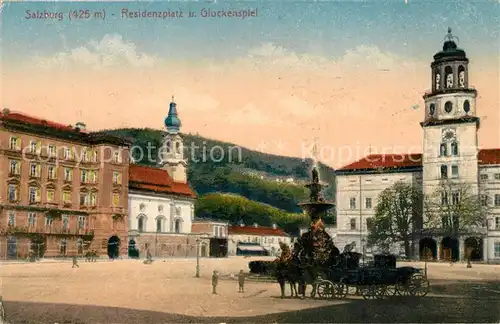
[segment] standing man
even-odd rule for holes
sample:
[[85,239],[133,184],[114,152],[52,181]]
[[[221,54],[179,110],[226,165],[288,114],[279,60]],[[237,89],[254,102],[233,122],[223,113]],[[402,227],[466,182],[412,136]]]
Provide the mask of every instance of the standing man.
[[75,267],[79,268],[77,257],[75,254],[72,259],[73,259],[73,263],[72,268],[76,268]]
[[213,289],[212,292],[213,294],[217,294],[216,289],[218,282],[218,273],[215,269],[213,272],[212,279],[212,285]]
[[244,287],[245,279],[246,275],[244,274],[243,270],[240,270],[238,277],[239,289],[239,293],[244,293]]

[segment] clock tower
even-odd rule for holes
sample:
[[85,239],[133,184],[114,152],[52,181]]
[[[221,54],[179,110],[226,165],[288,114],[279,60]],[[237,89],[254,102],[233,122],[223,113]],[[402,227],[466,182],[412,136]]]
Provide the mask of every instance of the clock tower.
[[477,193],[478,181],[478,137],[479,119],[476,115],[476,103],[477,91],[469,86],[469,61],[464,50],[458,48],[458,38],[452,35],[450,27],[445,38],[442,50],[434,55],[434,60],[431,64],[431,91],[424,95],[425,105],[425,113],[424,120],[421,124],[423,131],[423,184],[424,195],[432,194],[444,180],[465,182],[471,186],[472,194]]

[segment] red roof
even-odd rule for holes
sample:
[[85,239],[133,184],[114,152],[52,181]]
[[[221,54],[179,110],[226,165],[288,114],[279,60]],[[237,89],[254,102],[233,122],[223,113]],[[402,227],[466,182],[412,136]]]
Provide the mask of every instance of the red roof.
[[337,170],[339,171],[358,170],[370,169],[387,168],[417,167],[422,165],[422,154],[416,154],[372,154]]
[[479,151],[478,158],[478,164],[483,165],[500,164],[500,149],[483,149]]
[[233,234],[239,235],[237,234],[250,235],[275,236],[287,236],[288,238],[289,234],[278,228],[269,227],[241,226],[229,226],[228,229],[228,233],[229,235]]
[[[414,154],[372,154],[341,168],[336,171],[372,170],[379,169],[393,169],[422,166],[422,154],[418,153]],[[500,149],[481,149],[478,154],[478,164],[483,165],[500,164]]]
[[189,197],[196,198],[196,194],[191,189],[188,184],[182,183],[174,182],[166,170],[153,167],[141,166],[142,165],[131,164],[129,168],[129,188],[134,189],[158,192],[159,193],[175,194]]
[[[7,121],[15,121],[35,125],[42,126],[46,126],[51,128],[63,130],[76,132],[75,128],[59,123],[27,115],[27,114],[8,111],[6,114],[5,110],[0,116],[0,120]],[[85,133],[82,129],[80,132]]]

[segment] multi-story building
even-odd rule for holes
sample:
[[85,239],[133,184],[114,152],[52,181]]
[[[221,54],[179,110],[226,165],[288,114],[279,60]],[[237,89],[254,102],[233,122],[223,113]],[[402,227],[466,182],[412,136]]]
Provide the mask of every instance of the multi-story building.
[[187,183],[187,164],[183,155],[183,141],[179,133],[181,122],[177,115],[176,102],[171,102],[168,116],[165,120],[166,131],[163,142],[160,160],[157,167],[142,166],[134,164],[130,165],[129,174],[129,221],[128,225],[129,231],[129,255],[134,255],[139,251],[143,256],[148,248],[152,256],[159,257],[181,257],[196,256],[199,235],[193,234],[191,230],[194,217],[194,204],[196,196]]
[[269,255],[273,255],[279,256],[281,253],[280,243],[284,243],[291,248],[292,239],[290,235],[281,229],[275,224],[271,227],[265,227],[255,224],[252,226],[246,226],[242,224],[237,226],[229,226],[228,231],[228,239],[229,255],[237,255],[255,252],[257,253],[264,252]]
[[204,238],[204,242],[202,243],[200,256],[220,257],[228,257],[228,222],[218,220],[208,219],[195,219],[192,223],[192,232],[199,234]]
[[464,50],[458,48],[450,29],[443,46],[443,50],[434,55],[434,60],[431,65],[432,90],[424,95],[425,107],[424,119],[421,124],[423,131],[423,154],[370,155],[337,170],[337,213],[338,225],[336,243],[340,246],[355,241],[358,249],[366,244],[367,228],[367,220],[374,216],[377,199],[381,192],[399,180],[420,187],[425,197],[431,197],[445,182],[450,183],[454,190],[450,195],[443,190],[440,199],[442,204],[458,204],[461,198],[458,186],[464,184],[469,188],[471,196],[481,197],[481,205],[489,205],[487,219],[483,227],[479,226],[471,227],[455,235],[447,235],[444,230],[432,232],[423,228],[413,251],[421,257],[425,250],[431,250],[434,258],[439,259],[445,255],[444,250],[453,259],[463,259],[465,250],[470,247],[473,259],[488,261],[500,261],[500,149],[480,149],[478,145],[478,135],[479,121],[476,104],[477,91],[470,86],[468,77],[469,61]]
[[97,250],[100,255],[105,254],[114,257],[126,251],[128,178],[129,143],[121,139],[98,132],[86,132],[84,123],[77,123],[74,127],[32,117],[4,109],[0,118],[0,224],[1,238],[0,257],[13,258],[27,256],[30,250],[37,254],[49,256],[80,254],[89,249]]

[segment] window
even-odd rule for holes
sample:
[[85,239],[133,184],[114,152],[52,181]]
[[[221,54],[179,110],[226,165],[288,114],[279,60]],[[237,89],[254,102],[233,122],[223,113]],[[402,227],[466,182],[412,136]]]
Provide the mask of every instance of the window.
[[8,198],[9,202],[15,202],[18,200],[17,196],[18,198],[17,192],[18,194],[18,189],[17,185],[11,184],[9,184],[8,189]]
[[441,165],[440,169],[441,173],[441,179],[447,179],[448,177],[448,167],[445,165]]
[[48,153],[49,157],[56,157],[56,147],[53,145],[49,145],[48,148]]
[[97,194],[95,193],[90,193],[90,206],[97,206]]
[[14,211],[10,211],[9,214],[8,222],[8,226],[12,226],[11,227],[15,226],[15,220],[16,216]]
[[156,221],[156,230],[157,232],[161,232],[162,230],[162,218],[158,217]]
[[86,170],[81,170],[81,183],[88,183],[89,178],[88,173],[88,171]]
[[452,178],[458,178],[459,176],[458,167],[457,165],[453,165],[451,168],[452,172]]
[[117,184],[120,185],[121,183],[121,174],[119,172],[115,171],[113,173],[113,184]]
[[180,219],[176,219],[174,225],[175,223],[174,230],[175,228],[175,233],[180,233],[181,231],[181,221]]
[[67,204],[71,203],[71,192],[69,191],[64,191],[62,197],[63,199],[63,203]]
[[139,232],[143,232],[144,230],[144,217],[142,216],[138,218],[138,230]]
[[365,201],[365,208],[367,209],[371,209],[372,207],[372,198],[366,198]]
[[20,138],[16,137],[11,137],[10,139],[9,146],[10,150],[20,150],[21,148],[21,143]]
[[480,180],[484,181],[487,180],[488,180],[488,174],[481,174],[480,176]]
[[86,220],[84,216],[79,216],[78,219],[78,227],[81,228],[85,228],[85,220]]
[[350,198],[350,209],[356,209],[356,198]]
[[49,189],[51,190],[47,190],[47,202],[53,202],[55,198],[55,190],[53,190]]
[[448,196],[447,192],[442,192],[441,195],[441,204],[443,205],[447,205],[448,203]]
[[495,173],[494,176],[495,181],[496,180],[500,180],[500,173]]
[[97,171],[89,171],[89,181],[92,183],[96,183],[98,178],[98,174]]
[[118,152],[114,152],[113,158],[113,162],[116,163],[120,163],[120,153]]
[[350,222],[350,228],[351,230],[355,230],[356,228],[356,219],[351,219]]
[[37,153],[38,145],[37,141],[32,140],[31,142],[30,140],[29,153]]
[[19,175],[20,173],[20,161],[16,160],[9,160],[9,171],[10,175]]
[[500,229],[500,217],[496,217],[495,220],[495,229]]
[[46,216],[45,219],[45,226],[48,227],[52,226],[53,221],[52,217],[48,216]]
[[93,151],[92,154],[92,160],[93,162],[97,162],[98,153],[97,151]]
[[495,207],[500,207],[500,194],[495,194],[494,199],[494,203]]
[[29,212],[28,215],[28,226],[36,226],[36,213],[32,212]]
[[69,216],[65,215],[63,215],[62,218],[62,230],[65,231],[69,230]]
[[366,224],[367,230],[371,231],[370,230],[372,229],[373,225],[373,220],[371,217],[366,219]]
[[40,173],[41,167],[40,165],[35,163],[31,163],[30,166],[30,171],[29,176],[32,177],[38,178],[40,177]]
[[440,156],[447,156],[447,144],[445,143],[441,143],[440,146]]
[[73,158],[73,152],[71,148],[69,148],[65,147],[64,150],[64,154],[63,152],[64,158],[65,159],[67,159],[68,160]]
[[113,194],[113,206],[115,206],[115,207],[120,205],[120,195],[118,194]]
[[166,144],[166,153],[170,153],[171,151],[171,141],[167,141]]
[[453,192],[452,195],[452,204],[454,205],[458,205],[460,200],[460,197],[459,192]]
[[494,245],[494,255],[496,258],[500,257],[500,242],[495,242]]
[[85,147],[82,152],[82,162],[87,162],[89,160],[88,151]]
[[57,174],[56,170],[58,169],[54,166],[48,166],[48,178],[49,180],[53,180],[57,178],[56,176]]
[[72,181],[73,170],[70,168],[65,168],[64,171],[64,181],[68,182],[71,181]]
[[145,204],[141,203],[139,207],[139,209],[142,213],[145,209]]
[[453,156],[457,156],[458,154],[458,143],[456,142],[452,142],[451,145],[451,153]]
[[29,187],[29,203],[36,203],[40,201],[40,189],[35,187]]
[[444,109],[446,113],[451,113],[453,109],[453,104],[449,101],[445,103]]
[[470,102],[467,100],[465,100],[463,104],[463,108],[466,113],[468,113],[470,110]]
[[89,204],[89,194],[87,193],[80,193],[80,206],[88,206]]
[[488,206],[488,196],[484,194],[482,195],[481,196],[481,206],[485,207]]
[[181,144],[178,142],[176,142],[176,153],[179,154],[181,153]]

